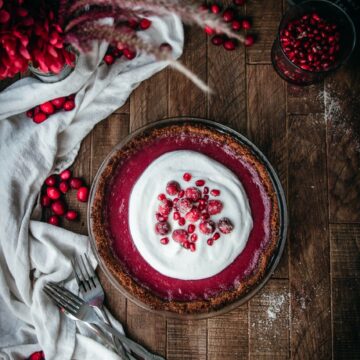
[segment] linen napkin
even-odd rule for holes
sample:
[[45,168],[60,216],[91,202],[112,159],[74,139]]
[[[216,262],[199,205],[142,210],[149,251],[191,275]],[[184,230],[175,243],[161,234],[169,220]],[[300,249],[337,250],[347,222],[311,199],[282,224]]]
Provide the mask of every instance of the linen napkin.
[[[47,281],[67,281],[72,287],[73,277],[70,260],[75,255],[87,253],[95,266],[96,262],[91,252],[88,238],[39,221],[40,208],[36,203],[41,186],[48,174],[66,169],[73,162],[78,152],[81,141],[98,122],[105,118],[124,103],[132,91],[140,82],[167,66],[167,62],[158,62],[148,54],[140,54],[131,61],[119,59],[111,67],[100,63],[107,49],[106,43],[95,43],[91,52],[80,56],[73,72],[65,80],[47,85],[34,78],[26,78],[15,83],[0,94],[0,303],[0,359],[26,359],[32,352],[44,349],[46,359],[120,359],[87,333],[80,333],[74,322],[61,314],[41,290]],[[150,18],[153,22],[151,28],[141,33],[143,38],[157,45],[166,42],[170,44],[175,58],[181,55],[183,43],[183,29],[180,19],[174,15]],[[35,124],[23,112],[48,100],[76,93],[76,107],[73,111],[57,113],[41,124]],[[114,326],[122,327],[114,322]]]

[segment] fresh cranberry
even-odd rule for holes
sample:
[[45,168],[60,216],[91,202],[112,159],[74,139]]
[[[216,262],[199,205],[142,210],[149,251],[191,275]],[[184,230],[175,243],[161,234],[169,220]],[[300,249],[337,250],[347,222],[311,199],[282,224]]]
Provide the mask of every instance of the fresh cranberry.
[[68,100],[64,103],[63,108],[66,111],[70,111],[74,109],[75,107],[75,102],[72,100]]
[[177,195],[180,190],[180,186],[178,182],[174,181],[171,181],[167,183],[166,190],[167,193],[172,196]]
[[189,249],[190,247],[190,242],[189,241],[185,241],[183,244],[183,246],[185,249]]
[[221,11],[221,6],[220,8],[219,4],[215,4],[217,3],[213,4],[210,7],[210,11],[214,14],[219,14]]
[[37,351],[39,352],[35,352],[31,354],[28,360],[45,360],[45,357],[43,351]]
[[33,116],[33,120],[34,122],[39,124],[40,123],[44,122],[48,117],[45,113],[39,112],[37,113]]
[[187,198],[195,202],[201,197],[201,193],[200,190],[194,187],[190,187],[185,190],[185,194],[186,198]]
[[41,196],[41,200],[40,200],[42,208],[43,207],[48,207],[50,206],[52,201],[50,197],[48,195],[44,194]]
[[83,183],[82,179],[78,178],[74,177],[76,178],[71,178],[70,183],[70,187],[73,189],[79,189],[83,184]]
[[50,216],[47,222],[52,225],[57,226],[59,226],[60,222],[60,220],[58,216],[57,215],[54,215]]
[[205,33],[209,35],[213,35],[215,32],[215,30],[214,29],[207,25],[206,25],[204,29]]
[[192,242],[190,242],[189,247],[190,251],[192,252],[196,251],[196,244]]
[[223,205],[221,201],[217,200],[209,200],[208,205],[208,212],[210,215],[214,215],[218,214],[222,211],[223,207]]
[[60,109],[64,107],[63,106],[66,100],[65,97],[61,97],[51,100],[51,102],[54,106],[56,109]]
[[157,213],[156,213],[156,218],[159,222],[163,222],[168,220],[168,217],[166,216],[161,215],[163,214]]
[[77,192],[77,199],[82,202],[86,202],[88,201],[89,191],[88,187],[83,186],[79,188]]
[[189,199],[185,198],[183,198],[179,200],[176,206],[178,210],[181,214],[185,214],[189,212],[192,208],[192,203]]
[[63,180],[65,181],[70,179],[71,177],[71,171],[68,169],[64,170],[60,173],[60,177],[62,181]]
[[67,181],[61,181],[59,185],[59,189],[63,194],[64,192],[64,194],[68,192],[69,188],[69,185]]
[[115,61],[115,60],[114,56],[110,54],[106,54],[103,59],[106,64],[108,65],[112,65]]
[[61,216],[65,214],[66,210],[66,208],[65,203],[61,200],[55,200],[51,205],[51,210],[52,210],[54,214]]
[[78,217],[78,212],[77,212],[74,210],[68,210],[65,215],[65,218],[70,221],[73,221],[77,219]]
[[242,26],[244,30],[250,30],[251,28],[251,24],[249,20],[245,19],[243,20],[242,21]]
[[143,18],[142,20],[141,18],[139,25],[140,29],[144,30],[148,29],[151,25],[152,22],[148,19],[147,18]]
[[190,173],[184,173],[183,176],[184,181],[189,182],[191,180],[192,176]]
[[188,226],[188,233],[190,234],[194,233],[195,229],[195,225],[191,224]]
[[228,40],[226,40],[223,45],[224,48],[229,51],[235,50],[236,46],[236,44],[234,40],[230,39]]
[[46,192],[49,198],[53,200],[56,200],[60,198],[61,194],[59,190],[57,188],[53,187],[48,187],[46,190]]
[[190,221],[188,222],[193,222],[193,223],[199,220],[201,215],[199,210],[198,209],[194,207],[185,215],[186,220]]
[[249,47],[253,45],[255,41],[254,37],[252,35],[248,34],[249,35],[246,35],[244,44],[245,44],[246,47]]
[[170,227],[169,223],[165,222],[159,222],[155,224],[155,232],[160,235],[167,235],[170,231]]
[[40,105],[40,110],[44,113],[50,115],[54,113],[55,109],[54,110],[54,105],[49,101],[50,102],[46,102]]
[[205,185],[205,180],[199,179],[201,180],[198,180],[195,182],[196,186],[201,187]]
[[123,51],[124,56],[129,60],[131,60],[135,58],[136,54],[136,52],[131,50],[127,48],[126,47]]
[[223,218],[219,220],[217,225],[220,231],[221,232],[225,234],[231,233],[234,227],[231,221],[227,218]]
[[224,39],[223,36],[219,35],[214,35],[216,36],[213,36],[211,40],[212,44],[216,45],[214,46],[219,46],[223,44],[224,43]]
[[230,22],[234,19],[235,15],[234,11],[230,9],[228,9],[224,11],[222,16],[224,21],[226,22]]
[[163,237],[165,238],[161,238],[160,241],[161,244],[166,245],[169,243],[169,238],[167,237]]
[[241,30],[242,26],[242,22],[238,20],[233,20],[231,26],[234,31],[238,31]]
[[34,114],[34,111],[32,109],[28,109],[30,110],[26,111],[26,116],[30,118],[33,118]]
[[195,233],[190,236],[190,241],[192,242],[196,242],[198,239],[197,233],[196,235]]
[[220,195],[221,191],[220,193],[220,190],[216,189],[213,189],[213,191],[212,189],[210,193],[211,195],[216,197]]
[[204,234],[210,234],[214,232],[215,230],[215,223],[211,220],[205,220],[201,222],[199,226],[200,231]]
[[173,231],[172,236],[173,240],[181,244],[185,243],[188,239],[188,234],[186,230],[180,229],[178,229]]
[[55,186],[57,182],[57,179],[55,175],[50,175],[50,176],[46,178],[45,183],[48,186]]

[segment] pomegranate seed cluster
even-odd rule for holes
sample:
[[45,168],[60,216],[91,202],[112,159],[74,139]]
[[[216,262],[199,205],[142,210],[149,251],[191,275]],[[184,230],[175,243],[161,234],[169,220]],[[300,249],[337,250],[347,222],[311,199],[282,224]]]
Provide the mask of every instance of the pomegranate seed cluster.
[[[192,175],[189,173],[183,173],[183,180],[189,183],[189,186],[183,189],[178,182],[174,180],[167,183],[165,191],[157,196],[159,204],[155,217],[156,218],[155,231],[160,237],[160,244],[167,245],[170,241],[170,233],[172,240],[180,244],[182,247],[191,251],[196,251],[196,244],[199,232],[200,233],[208,236],[207,243],[210,246],[222,236],[231,233],[233,229],[233,225],[228,218],[222,218],[216,223],[211,217],[219,214],[223,211],[223,203],[218,198],[221,194],[220,189],[211,189],[206,186],[206,181],[202,179],[198,179],[191,185]],[[171,215],[179,227],[172,230],[168,220]]]
[[71,171],[68,169],[60,173],[59,175],[55,174],[49,176],[45,181],[40,201],[42,207],[51,209],[51,215],[48,217],[47,222],[56,226],[60,225],[60,216],[64,216],[67,220],[72,221],[76,220],[78,217],[78,213],[74,210],[68,209],[64,195],[71,189],[77,190],[77,200],[81,202],[88,202],[89,188],[85,185],[83,180],[77,177],[73,177]]
[[26,115],[33,120],[37,124],[44,122],[51,115],[62,110],[69,111],[73,110],[75,107],[75,95],[73,94],[66,97],[57,98],[39,105],[27,111]]
[[[210,12],[217,15],[222,18],[224,22],[228,23],[232,30],[236,32],[243,30],[247,31],[251,29],[251,24],[250,20],[241,16],[238,12],[236,8],[232,7],[223,7],[220,3],[217,2],[213,3],[200,5],[200,10]],[[225,50],[230,51],[235,50],[238,45],[238,40],[230,38],[224,34],[217,34],[213,28],[206,26],[204,30],[208,35],[212,37],[211,40],[212,44],[216,46],[220,46],[222,45]],[[244,44],[247,47],[253,45],[255,39],[253,35],[247,33]],[[245,0],[234,0],[233,2],[235,6],[242,6],[245,4]]]
[[282,31],[280,37],[281,45],[285,53],[290,60],[304,70],[316,72],[325,71],[335,64],[340,50],[340,33],[336,24],[327,21],[316,13],[304,14],[301,18],[291,21],[287,25]]

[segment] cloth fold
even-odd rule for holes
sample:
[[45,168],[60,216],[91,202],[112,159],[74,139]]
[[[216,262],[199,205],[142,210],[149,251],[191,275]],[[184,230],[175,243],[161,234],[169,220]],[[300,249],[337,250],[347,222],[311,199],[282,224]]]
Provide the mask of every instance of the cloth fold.
[[[140,82],[166,67],[167,62],[158,62],[148,54],[140,54],[130,62],[121,58],[110,67],[100,63],[107,49],[106,43],[95,43],[91,52],[80,56],[73,72],[64,80],[49,85],[32,78],[26,78],[15,83],[0,94],[0,267],[0,359],[26,359],[33,351],[44,350],[47,359],[120,359],[117,355],[109,351],[96,339],[91,339],[89,333],[79,331],[75,323],[60,313],[41,290],[47,281],[65,281],[69,287],[75,289],[70,260],[74,256],[86,252],[95,267],[96,261],[91,251],[88,238],[39,221],[40,209],[36,201],[43,182],[50,173],[58,172],[70,166],[77,154],[82,140],[98,122],[105,118],[122,105]],[[181,21],[174,14],[162,17],[152,17],[152,27],[141,33],[142,37],[156,45],[170,43],[175,59],[181,55],[183,43],[183,29]],[[76,107],[72,112],[58,112],[41,124],[35,124],[24,115],[25,111],[46,101],[75,93]],[[122,331],[121,326],[115,319],[112,324]]]

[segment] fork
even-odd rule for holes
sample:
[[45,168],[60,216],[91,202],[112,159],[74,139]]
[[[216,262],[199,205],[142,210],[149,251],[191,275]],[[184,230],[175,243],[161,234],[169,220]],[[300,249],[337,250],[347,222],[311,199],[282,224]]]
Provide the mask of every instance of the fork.
[[80,321],[94,325],[106,330],[121,340],[122,343],[129,347],[129,349],[139,356],[143,357],[144,360],[165,360],[160,356],[152,354],[143,347],[135,342],[129,339],[121,333],[102,321],[97,315],[93,307],[87,304],[80,298],[68,290],[55,283],[49,283],[44,286],[44,291],[62,311],[65,311],[73,316],[78,321]]
[[[104,309],[103,304],[105,295],[101,284],[95,272],[92,267],[90,262],[86,254],[82,255],[80,258],[81,264],[76,258],[76,256],[72,262],[72,265],[76,280],[79,287],[80,292],[86,304],[87,304],[97,309],[100,313],[103,319],[106,324],[111,325],[108,317]],[[117,338],[113,338],[114,343],[120,354],[124,359],[124,360],[128,360],[128,355],[127,357],[126,351],[121,343]]]

